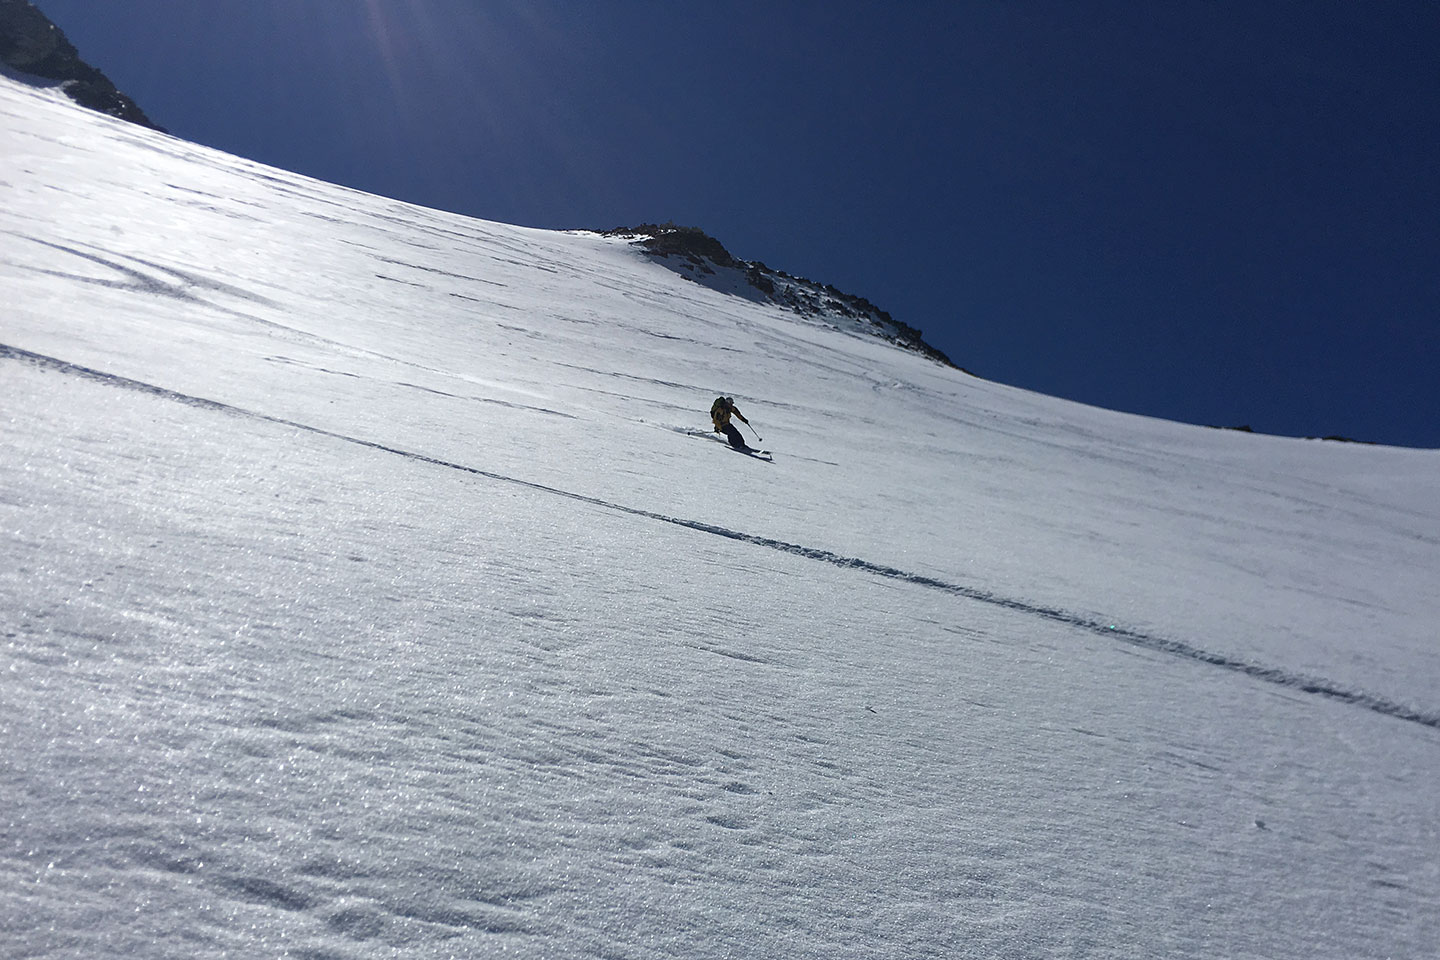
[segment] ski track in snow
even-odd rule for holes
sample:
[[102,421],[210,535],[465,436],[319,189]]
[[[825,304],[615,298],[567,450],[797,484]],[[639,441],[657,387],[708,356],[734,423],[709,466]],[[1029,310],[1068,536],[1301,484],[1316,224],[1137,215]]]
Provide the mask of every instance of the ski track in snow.
[[[165,388],[0,343],[0,357],[197,407],[241,417],[281,425],[416,461],[546,493],[613,511],[660,522],[942,592],[1076,628],[1137,647],[1234,672],[1264,682],[1368,709],[1382,715],[1440,730],[1440,713],[1422,711],[1361,691],[1351,690],[1331,681],[1214,653],[1181,641],[1142,632],[1067,611],[907,571],[886,565],[821,549],[739,531],[704,522],[662,514],[512,476],[446,460]],[[707,647],[706,651],[753,662],[765,662],[749,654]]]

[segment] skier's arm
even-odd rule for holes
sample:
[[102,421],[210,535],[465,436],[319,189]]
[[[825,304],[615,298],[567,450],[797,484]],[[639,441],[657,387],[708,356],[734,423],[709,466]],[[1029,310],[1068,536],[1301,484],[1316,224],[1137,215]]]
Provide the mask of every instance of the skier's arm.
[[749,423],[748,419],[745,418],[736,407],[732,407],[731,410],[733,414],[748,425]]

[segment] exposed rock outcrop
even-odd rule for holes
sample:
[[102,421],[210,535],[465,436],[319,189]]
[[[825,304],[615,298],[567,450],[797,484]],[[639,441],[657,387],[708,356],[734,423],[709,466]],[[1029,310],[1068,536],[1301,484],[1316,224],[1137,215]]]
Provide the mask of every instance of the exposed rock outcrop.
[[45,80],[58,81],[65,93],[82,106],[163,132],[129,97],[119,91],[102,72],[81,60],[77,50],[60,29],[28,0],[0,0],[0,61],[13,70]]
[[632,238],[652,256],[688,278],[712,288],[758,300],[771,302],[800,314],[875,335],[951,367],[957,366],[941,351],[924,342],[921,331],[899,321],[864,298],[844,293],[829,284],[821,284],[768,267],[763,262],[742,260],[731,255],[721,243],[698,228],[665,223],[598,231],[605,235]]

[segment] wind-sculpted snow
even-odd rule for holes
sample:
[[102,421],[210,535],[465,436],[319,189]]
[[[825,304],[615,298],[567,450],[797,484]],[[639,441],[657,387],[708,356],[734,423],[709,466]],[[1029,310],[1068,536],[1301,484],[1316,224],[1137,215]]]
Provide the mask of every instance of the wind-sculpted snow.
[[[0,358],[13,359],[196,406],[288,426],[418,461],[536,490],[620,512],[799,556],[812,560],[912,584],[1042,618],[1137,646],[1239,673],[1255,679],[1363,707],[1391,717],[1440,729],[1440,713],[1419,711],[1364,692],[1348,690],[1331,681],[1209,652],[1184,642],[1139,632],[1124,626],[950,582],[858,558],[844,556],[825,550],[641,509],[464,464],[460,464],[240,408],[72,364],[0,343]],[[726,653],[741,659],[755,659],[742,654]]]
[[[0,82],[0,742],[0,950],[6,957],[621,958],[632,960],[1209,956],[1427,957],[1440,937],[1440,744],[1435,690],[1440,690],[1440,452],[1286,442],[1114,414],[983,382],[837,324],[684,279],[620,239],[509,226],[405,205],[242,160],[74,108],[61,92]],[[774,462],[736,455],[711,433],[706,413],[717,394],[734,396]]]

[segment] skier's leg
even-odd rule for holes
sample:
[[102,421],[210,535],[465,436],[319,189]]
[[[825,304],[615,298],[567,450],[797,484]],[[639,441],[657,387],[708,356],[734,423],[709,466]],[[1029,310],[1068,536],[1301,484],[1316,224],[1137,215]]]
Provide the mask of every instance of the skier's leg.
[[747,445],[743,436],[733,423],[727,423],[724,428],[727,437],[731,445],[738,449],[745,449]]

